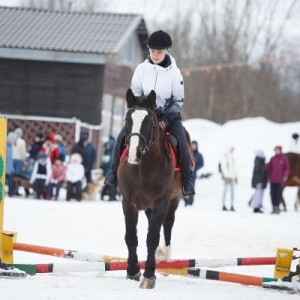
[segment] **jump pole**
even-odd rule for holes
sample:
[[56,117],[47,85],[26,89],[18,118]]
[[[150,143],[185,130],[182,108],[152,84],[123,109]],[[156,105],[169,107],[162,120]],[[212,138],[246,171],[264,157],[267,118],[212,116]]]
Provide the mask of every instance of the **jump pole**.
[[59,248],[48,247],[22,243],[13,243],[13,249],[16,250],[34,253],[52,256],[81,261],[96,262],[105,262],[125,260],[124,258],[106,255],[81,251],[74,250],[70,250]]
[[[117,268],[120,267],[126,269],[127,265],[126,258],[111,256],[88,252],[73,250],[68,250],[60,248],[55,248],[22,243],[14,243],[13,246],[14,250],[24,251],[29,252],[65,258],[75,260],[81,261],[98,262],[109,262],[114,261]],[[179,268],[202,267],[212,267],[235,266],[258,265],[274,265],[276,261],[276,257],[243,257],[245,258],[219,259],[176,259],[166,260],[160,261],[166,264],[165,267],[168,268]],[[139,263],[143,264],[146,262],[141,262]]]
[[[124,270],[122,267],[118,268],[112,263],[90,262],[82,262],[80,263],[67,263],[33,264],[11,264],[14,266],[24,270],[31,270],[31,275],[39,273],[48,273],[71,272],[84,272],[105,271],[109,271]],[[267,282],[277,281],[276,278],[263,277],[251,276],[233,273],[221,272],[213,270],[205,269],[189,269],[191,268],[185,270],[186,274],[181,275],[188,275],[199,278],[203,279],[216,280],[241,284],[248,285],[261,286]],[[156,267],[164,266],[164,263],[158,263]],[[140,266],[144,269],[144,263]]]

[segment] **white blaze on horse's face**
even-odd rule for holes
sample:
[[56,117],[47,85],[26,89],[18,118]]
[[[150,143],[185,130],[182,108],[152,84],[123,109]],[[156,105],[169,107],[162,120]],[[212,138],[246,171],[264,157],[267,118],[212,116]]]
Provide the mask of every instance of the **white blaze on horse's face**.
[[[140,109],[134,111],[131,116],[133,122],[132,127],[131,133],[141,133],[141,128],[143,121],[148,114],[149,113],[145,110]],[[130,139],[129,149],[128,156],[128,162],[131,164],[138,164],[140,160],[141,159],[137,157],[138,149],[139,144],[140,140],[139,136],[132,136]]]

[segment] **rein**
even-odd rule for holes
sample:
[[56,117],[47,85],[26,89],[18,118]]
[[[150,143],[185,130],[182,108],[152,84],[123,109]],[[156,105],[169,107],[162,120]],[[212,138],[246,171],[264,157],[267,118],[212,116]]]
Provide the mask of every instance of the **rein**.
[[[132,133],[127,136],[125,142],[127,146],[129,145],[129,141],[131,137],[136,136],[143,140],[145,146],[143,150],[142,149],[142,154],[144,154],[148,151],[149,151],[151,147],[154,142],[154,136],[153,134],[155,125],[153,118],[151,129],[150,133],[150,137],[147,144],[147,140],[143,134],[139,133]],[[153,111],[149,109],[145,108],[132,108],[128,109],[128,111],[139,110],[145,110],[149,112],[152,116],[152,119],[153,117]]]

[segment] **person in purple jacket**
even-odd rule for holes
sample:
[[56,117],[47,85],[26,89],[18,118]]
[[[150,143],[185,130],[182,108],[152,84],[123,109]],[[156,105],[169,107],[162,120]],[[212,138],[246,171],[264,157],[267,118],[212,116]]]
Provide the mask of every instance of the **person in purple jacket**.
[[282,153],[282,146],[276,146],[274,150],[275,154],[270,160],[267,166],[268,175],[268,179],[270,183],[270,191],[273,208],[272,214],[279,214],[280,212],[279,206],[281,201],[284,184],[288,177],[290,170],[290,165],[287,156]]

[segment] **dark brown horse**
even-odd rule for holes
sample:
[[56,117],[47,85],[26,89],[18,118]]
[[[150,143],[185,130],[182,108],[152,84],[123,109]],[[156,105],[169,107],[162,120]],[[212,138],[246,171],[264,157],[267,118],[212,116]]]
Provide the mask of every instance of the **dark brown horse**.
[[125,219],[126,229],[125,239],[128,249],[128,258],[127,277],[135,280],[139,280],[141,275],[140,268],[138,264],[137,249],[138,243],[137,230],[138,214],[140,210],[144,210],[148,219],[147,248],[148,252],[143,279],[140,285],[141,288],[153,288],[155,285],[155,253],[159,244],[161,227],[163,224],[165,245],[170,248],[171,238],[171,233],[175,218],[175,212],[178,206],[181,189],[181,172],[174,172],[172,158],[167,154],[166,147],[166,136],[160,128],[155,111],[156,105],[156,95],[153,90],[146,98],[145,96],[135,97],[130,89],[126,95],[128,110],[125,120],[126,124],[128,152],[124,160],[122,160],[118,168],[118,176],[119,188],[123,198],[122,202]]
[[[290,153],[285,153],[288,158],[290,165],[290,172],[287,180],[285,183],[285,187],[293,187],[298,186],[298,190],[295,205],[295,210],[297,210],[300,204],[300,158],[300,154],[294,153],[288,152]],[[286,204],[284,198],[282,198],[282,202],[281,202],[284,208],[284,210],[288,210],[286,208]]]

